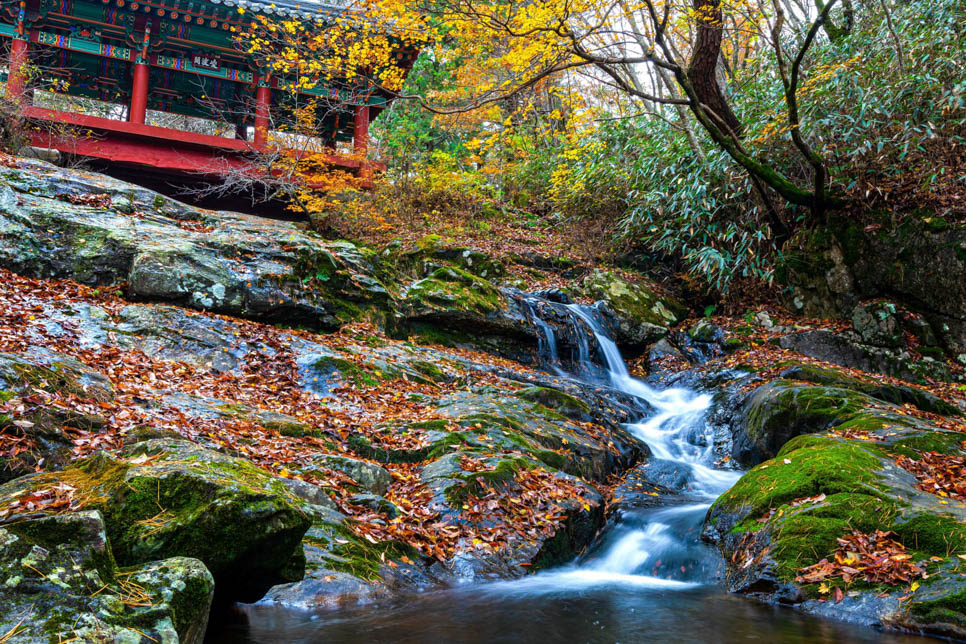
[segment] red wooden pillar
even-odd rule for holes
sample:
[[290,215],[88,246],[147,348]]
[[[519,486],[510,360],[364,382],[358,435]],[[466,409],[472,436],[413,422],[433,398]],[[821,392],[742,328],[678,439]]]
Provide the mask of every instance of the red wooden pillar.
[[151,34],[151,23],[147,21],[142,38],[142,47],[135,59],[133,69],[133,84],[128,119],[130,123],[141,124],[145,123],[149,78],[148,53]]
[[359,155],[365,155],[367,151],[370,116],[369,105],[359,105],[354,107],[353,147],[354,152]]
[[259,83],[256,92],[256,104],[254,134],[254,145],[257,149],[266,147],[270,120],[271,94],[271,88],[265,83]]
[[24,93],[25,85],[25,78],[24,67],[28,60],[28,40],[16,37],[11,41],[11,45],[8,63],[9,71],[7,85],[7,97],[11,100],[17,103],[21,102]]
[[134,64],[132,93],[129,110],[129,122],[137,124],[145,124],[148,88],[149,66],[139,58]]

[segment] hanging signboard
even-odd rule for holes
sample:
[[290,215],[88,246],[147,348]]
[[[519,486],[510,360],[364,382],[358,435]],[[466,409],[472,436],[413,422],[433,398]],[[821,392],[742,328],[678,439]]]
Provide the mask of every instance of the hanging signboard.
[[202,52],[193,52],[191,62],[194,67],[210,71],[221,71],[221,66],[220,60],[218,57]]

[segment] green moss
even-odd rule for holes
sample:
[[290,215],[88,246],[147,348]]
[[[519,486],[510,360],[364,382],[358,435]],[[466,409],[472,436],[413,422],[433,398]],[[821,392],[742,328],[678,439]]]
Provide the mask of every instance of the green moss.
[[568,460],[566,455],[549,450],[538,450],[534,452],[534,456],[546,465],[554,469],[561,470],[564,468]]
[[950,223],[942,217],[933,213],[931,216],[923,217],[921,220],[925,225],[926,230],[933,233],[943,232],[951,227]]
[[303,437],[307,436],[318,437],[322,437],[326,434],[320,429],[311,427],[303,423],[291,421],[266,421],[261,424],[267,429],[275,431],[284,436],[293,437]]
[[313,362],[313,368],[319,372],[328,373],[337,372],[347,381],[358,387],[371,387],[378,386],[380,381],[378,377],[365,368],[353,362],[340,358],[329,356],[324,356]]
[[532,467],[529,462],[521,458],[499,460],[494,469],[453,476],[462,482],[448,487],[445,492],[446,500],[452,505],[458,507],[464,504],[469,496],[477,496],[483,493],[484,485],[495,486],[511,481],[520,470]]
[[431,252],[441,248],[444,244],[444,240],[442,236],[434,234],[427,235],[419,239],[415,244],[417,250],[425,252]]
[[516,392],[516,396],[528,401],[536,403],[570,417],[588,415],[591,409],[589,404],[570,395],[556,389],[541,387],[529,387]]
[[427,345],[438,345],[456,347],[463,345],[473,344],[472,338],[462,333],[435,325],[418,323],[412,326],[408,335],[410,340],[416,344]]
[[455,309],[484,316],[507,308],[505,300],[499,290],[486,280],[453,266],[437,268],[427,277],[412,284],[406,294],[406,299],[417,308],[442,309]]
[[[749,471],[727,492],[716,501],[715,505],[736,510],[742,508],[744,517],[756,517],[795,499],[824,494],[853,493],[866,494],[886,499],[880,488],[878,477],[873,473],[880,468],[880,460],[867,450],[853,444],[805,434],[788,442],[775,459],[765,462]],[[785,459],[791,460],[789,464],[784,463]]]
[[90,552],[90,558],[84,567],[90,569],[94,569],[105,583],[111,583],[114,579],[116,566],[111,550],[106,548],[102,552],[91,547],[91,541],[98,537],[87,530],[88,526],[81,526],[69,516],[50,515],[31,520],[15,522],[4,526],[6,531],[17,536],[30,544],[49,550],[66,547],[73,550]]
[[203,617],[202,613],[209,605],[209,599],[214,589],[208,578],[196,574],[183,579],[184,587],[173,593],[169,604],[172,615],[172,621],[176,631],[183,637],[193,626],[199,622],[199,617]]
[[584,280],[581,287],[583,295],[590,298],[606,300],[618,314],[635,322],[651,324],[664,327],[673,325],[681,321],[687,313],[687,307],[672,298],[660,295],[655,286],[643,279],[636,283],[629,283],[618,274],[602,270],[596,270]]
[[467,433],[463,432],[453,432],[448,434],[441,440],[434,442],[431,449],[426,456],[426,460],[435,460],[445,455],[454,449],[466,444],[468,437]]
[[783,377],[798,380],[853,390],[889,403],[901,404],[910,403],[925,411],[948,415],[960,415],[959,408],[930,393],[917,387],[879,382],[869,382],[845,374],[837,370],[798,363],[789,363],[790,369],[783,373]]
[[896,441],[887,448],[891,451],[916,459],[920,458],[922,452],[936,452],[954,455],[962,453],[959,446],[963,438],[962,434],[954,432],[940,432],[929,432]]
[[915,602],[909,606],[910,612],[922,623],[927,625],[938,624],[953,624],[961,628],[966,628],[966,589],[933,601]]
[[899,522],[891,528],[898,534],[902,543],[910,550],[914,550],[925,556],[947,557],[966,549],[966,525],[949,515],[921,513],[908,520]]
[[[417,550],[404,542],[394,541],[379,542],[374,544],[360,537],[346,527],[339,526],[335,529],[339,537],[331,549],[331,553],[336,556],[326,559],[326,566],[335,571],[347,573],[365,580],[374,580],[379,578],[379,571],[386,561],[397,560],[404,556],[417,561],[420,556]],[[330,544],[326,543],[323,548],[328,549]]]
[[406,364],[435,382],[443,382],[449,380],[448,376],[438,367],[430,362],[418,360],[412,360]]
[[776,562],[776,571],[783,579],[792,580],[800,569],[830,555],[838,546],[837,539],[854,530],[868,532],[888,527],[897,510],[894,504],[878,497],[859,493],[840,493],[830,495],[820,504],[798,508],[785,507],[787,514],[776,520],[768,527],[774,536],[772,554]]
[[432,431],[441,431],[439,432],[447,431],[450,421],[445,419],[430,419],[432,420],[419,421],[407,424],[407,426],[411,428]]
[[777,437],[820,431],[845,421],[858,412],[867,404],[867,399],[860,394],[842,388],[810,386],[803,386],[787,380],[776,380],[758,389],[753,396],[745,414],[749,437],[769,443]]
[[412,450],[396,449],[388,450],[373,444],[369,439],[361,435],[352,435],[347,441],[350,447],[359,455],[365,458],[384,463],[418,463],[426,459],[432,447],[426,447]]

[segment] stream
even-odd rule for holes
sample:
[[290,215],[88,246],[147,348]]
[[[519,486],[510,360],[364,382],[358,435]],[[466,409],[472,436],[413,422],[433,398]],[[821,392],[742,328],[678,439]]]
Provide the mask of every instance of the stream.
[[231,619],[206,637],[206,644],[246,643],[250,644],[392,642],[537,642],[544,644],[571,642],[842,642],[891,644],[935,641],[921,637],[877,631],[754,602],[727,593],[719,582],[722,563],[716,551],[700,540],[704,516],[715,499],[737,481],[742,472],[714,468],[713,444],[705,438],[705,417],[712,396],[680,388],[658,390],[630,376],[622,356],[591,307],[543,302],[569,318],[575,341],[562,348],[553,326],[531,311],[532,321],[543,335],[539,349],[547,370],[555,374],[608,386],[645,401],[655,411],[638,422],[627,425],[628,430],[650,448],[649,463],[676,468],[683,481],[679,494],[657,506],[628,504],[617,511],[588,554],[569,564],[514,581],[474,584],[402,598],[393,602],[317,613],[300,612],[266,605],[238,606]]

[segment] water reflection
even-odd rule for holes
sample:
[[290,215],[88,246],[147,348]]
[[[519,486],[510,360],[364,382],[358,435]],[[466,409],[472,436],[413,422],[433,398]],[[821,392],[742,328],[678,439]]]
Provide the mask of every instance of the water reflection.
[[[289,611],[269,606],[240,606],[231,621],[205,642],[209,644],[278,644],[338,643],[486,644],[532,642],[540,644],[569,643],[600,644],[658,642],[716,643],[778,642],[785,643],[911,644],[936,641],[914,636],[879,632],[751,602],[709,586],[683,590],[641,589],[623,584],[562,588],[560,593],[536,592],[528,595],[509,583],[424,594],[384,606],[368,606],[316,614]],[[501,595],[500,586],[509,591]]]

